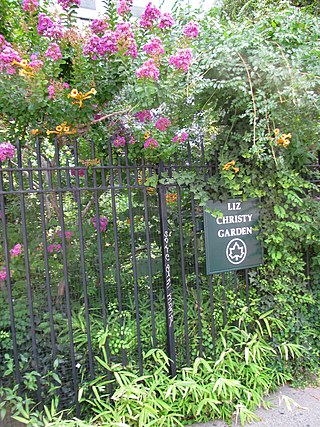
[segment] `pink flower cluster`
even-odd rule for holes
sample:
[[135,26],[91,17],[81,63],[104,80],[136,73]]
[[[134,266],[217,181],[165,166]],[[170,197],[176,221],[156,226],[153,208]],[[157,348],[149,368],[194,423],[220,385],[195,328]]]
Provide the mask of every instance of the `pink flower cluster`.
[[160,54],[164,54],[164,47],[163,47],[161,39],[158,37],[154,37],[147,43],[142,47],[142,50],[147,54],[153,56],[159,56]]
[[[100,225],[99,226],[99,231],[101,232],[105,232],[107,228],[108,224],[108,218],[106,217],[100,217],[99,220]],[[97,229],[97,218],[95,215],[92,219],[91,217],[91,221],[95,228]]]
[[[40,69],[43,65],[43,61],[41,60],[33,59],[29,64],[29,66],[35,70]],[[31,58],[33,55],[30,56],[30,57]]]
[[136,58],[138,54],[137,47],[133,32],[132,32],[130,23],[124,22],[117,24],[115,34],[118,46],[121,51],[123,51],[125,55],[129,55],[133,57],[134,58]]
[[47,251],[50,253],[57,253],[61,252],[62,248],[61,244],[57,243],[52,243],[54,244],[50,244],[47,248]]
[[5,267],[2,267],[0,270],[0,280],[4,281],[5,279],[6,281],[7,275]]
[[148,121],[152,122],[152,115],[150,110],[145,110],[135,113],[134,116],[142,123],[144,123]]
[[53,44],[50,44],[45,53],[45,56],[50,58],[54,61],[55,61],[62,58],[62,54],[59,47],[56,43],[51,43]]
[[16,72],[15,68],[12,65],[12,64],[14,60],[18,62],[22,61],[18,53],[12,48],[11,44],[6,41],[4,37],[0,34],[0,72],[1,72],[6,69],[7,74],[15,74]]
[[32,13],[36,11],[38,7],[38,1],[36,0],[23,0],[22,7],[22,9],[28,12]]
[[158,147],[159,145],[159,143],[153,138],[149,138],[145,141],[144,146],[145,150],[147,148],[151,148],[153,149]]
[[83,177],[85,174],[85,169],[83,168],[78,169],[72,168],[70,172],[71,176],[76,176]]
[[10,250],[10,254],[12,258],[15,257],[16,257],[21,254],[22,250],[22,245],[18,243],[19,244],[17,244]]
[[39,35],[43,35],[46,37],[56,39],[60,39],[62,38],[64,34],[64,30],[62,24],[57,22],[53,22],[50,18],[43,13],[39,14],[37,30]]
[[187,72],[192,60],[192,50],[189,48],[185,49],[181,49],[176,53],[178,54],[170,56],[169,61],[169,65],[173,65],[176,67],[175,68],[183,70],[185,72]]
[[143,63],[141,67],[136,70],[136,74],[138,78],[148,78],[152,79],[156,81],[159,79],[160,73],[159,68],[157,67],[153,58],[149,58],[145,63]]
[[169,13],[164,13],[160,18],[159,22],[158,27],[159,28],[163,29],[172,27],[174,23],[174,20],[171,14]]
[[119,6],[117,9],[118,14],[122,16],[127,14],[130,12],[133,2],[132,0],[120,0]]
[[[65,231],[65,239],[69,241],[70,239],[71,241],[71,239],[74,234],[72,231],[66,230]],[[58,229],[55,231],[55,235],[59,236],[61,239],[63,235],[61,230],[59,229]]]
[[118,136],[113,142],[114,147],[121,147],[126,145],[126,141],[124,137]]
[[187,24],[186,24],[183,31],[184,35],[190,38],[197,38],[199,33],[198,23],[194,21],[191,21]]
[[154,23],[154,21],[161,17],[161,11],[154,6],[153,6],[151,2],[150,1],[147,6],[140,19],[140,26],[144,28],[148,28],[153,27]]
[[159,118],[155,124],[155,127],[159,130],[163,132],[169,127],[171,126],[171,122],[168,118],[162,117],[160,118]]
[[172,140],[172,142],[175,142],[182,143],[186,141],[188,139],[189,135],[187,132],[181,132],[180,134],[176,134]]
[[93,34],[102,35],[109,27],[109,22],[108,24],[109,18],[110,17],[106,17],[103,19],[94,19],[91,24],[90,27],[91,30]]
[[83,50],[84,55],[89,56],[94,60],[96,60],[100,57],[118,52],[118,47],[116,37],[114,31],[106,31],[103,36],[104,37],[99,37],[95,34],[91,35]]
[[65,10],[73,6],[80,6],[80,0],[58,0],[58,4],[60,4],[64,10]]
[[51,79],[51,83],[48,87],[49,100],[53,98],[55,93],[61,91],[65,89],[69,89],[69,87],[70,87],[68,83],[64,82],[63,83],[52,80]]
[[14,157],[15,153],[15,149],[13,145],[11,143],[7,142],[4,142],[0,144],[0,162],[4,162],[6,160],[10,160]]

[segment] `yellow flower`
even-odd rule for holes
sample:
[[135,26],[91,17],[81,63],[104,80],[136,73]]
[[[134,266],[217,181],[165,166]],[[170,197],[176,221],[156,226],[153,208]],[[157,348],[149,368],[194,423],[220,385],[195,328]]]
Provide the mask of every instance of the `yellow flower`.
[[56,131],[58,132],[62,132],[62,127],[63,126],[59,125],[57,126],[56,127]]
[[280,132],[280,131],[277,127],[275,130],[274,128],[274,132],[275,136],[278,136]]
[[148,132],[145,132],[144,137],[144,139],[148,139],[150,136],[150,131],[146,131]]
[[69,97],[76,98],[78,95],[78,90],[74,88],[74,90],[73,88],[68,96]]
[[234,167],[232,168],[235,173],[238,173],[240,169],[238,167]]
[[97,92],[95,88],[92,88],[90,92],[91,92],[94,96]]
[[33,129],[30,131],[31,135],[37,135],[39,133],[39,129]]
[[227,170],[226,171],[230,169],[230,167],[235,165],[235,161],[233,160],[227,163],[223,166],[223,170]]

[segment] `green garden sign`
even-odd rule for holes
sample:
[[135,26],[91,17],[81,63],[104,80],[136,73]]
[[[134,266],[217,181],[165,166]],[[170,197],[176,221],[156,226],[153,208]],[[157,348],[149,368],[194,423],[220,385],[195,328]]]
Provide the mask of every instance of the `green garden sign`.
[[257,199],[251,199],[244,201],[233,199],[224,203],[218,202],[208,201],[206,207],[204,214],[205,243],[206,249],[206,256],[207,274],[218,273],[248,268],[257,266],[263,263],[263,259],[261,242],[257,238],[258,232],[259,211]]

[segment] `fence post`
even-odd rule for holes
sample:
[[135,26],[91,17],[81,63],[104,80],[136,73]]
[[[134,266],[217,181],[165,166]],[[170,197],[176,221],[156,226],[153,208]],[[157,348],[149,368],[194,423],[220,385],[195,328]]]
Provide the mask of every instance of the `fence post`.
[[[167,216],[166,191],[166,186],[160,183],[158,186],[159,203],[160,223],[163,270],[164,288],[165,304],[166,318],[167,336],[167,343],[168,355],[170,359],[170,372],[171,376],[176,376],[176,357],[175,346],[174,327],[173,304],[172,287],[170,265],[169,242],[169,236]],[[164,164],[160,163],[159,179],[161,176],[161,172]]]

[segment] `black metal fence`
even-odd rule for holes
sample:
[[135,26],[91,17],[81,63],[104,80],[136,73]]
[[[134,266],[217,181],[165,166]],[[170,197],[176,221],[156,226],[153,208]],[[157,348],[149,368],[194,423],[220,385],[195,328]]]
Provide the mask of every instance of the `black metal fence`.
[[105,159],[96,159],[94,143],[85,145],[86,159],[79,155],[77,143],[60,146],[59,141],[52,145],[39,140],[34,147],[17,147],[16,159],[2,165],[0,172],[0,197],[3,256],[0,273],[0,376],[3,384],[8,384],[11,373],[19,385],[34,381],[37,398],[40,402],[45,392],[43,382],[35,372],[44,377],[53,372],[62,379],[61,396],[68,403],[77,401],[79,383],[99,376],[99,367],[95,357],[105,358],[107,363],[118,363],[135,366],[143,374],[143,353],[152,348],[161,348],[168,352],[171,362],[171,374],[175,374],[177,366],[190,365],[196,356],[214,356],[216,334],[227,321],[227,293],[241,292],[248,298],[249,287],[248,270],[207,277],[205,270],[205,262],[202,208],[187,185],[182,184],[184,175],[196,179],[200,176],[207,180],[214,172],[212,164],[206,161],[203,145],[187,146],[182,156],[176,155],[170,162],[153,164],[141,160],[129,162],[126,146],[121,152],[107,143]]

